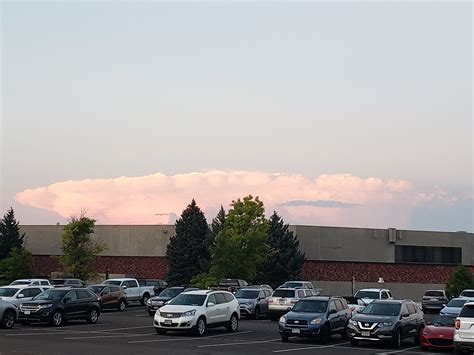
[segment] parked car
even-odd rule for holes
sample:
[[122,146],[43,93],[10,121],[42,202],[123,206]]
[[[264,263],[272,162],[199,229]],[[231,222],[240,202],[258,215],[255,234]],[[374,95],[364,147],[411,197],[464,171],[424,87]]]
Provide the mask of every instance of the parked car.
[[126,309],[127,301],[127,297],[122,287],[113,285],[101,284],[87,286],[87,288],[99,296],[100,300],[100,304],[101,310],[105,308],[114,308],[120,311],[124,311]]
[[199,288],[172,287],[169,287],[161,292],[158,296],[155,296],[151,298],[145,303],[145,307],[150,316],[154,316],[157,310],[163,306],[169,301],[181,293],[196,290]]
[[287,281],[278,288],[301,288],[314,289],[312,282],[306,281]]
[[466,289],[462,291],[459,296],[460,297],[474,298],[474,290],[472,289]]
[[268,308],[269,300],[272,294],[271,289],[264,287],[243,287],[236,292],[235,295],[240,307],[240,314],[246,316],[251,317],[255,319],[259,319],[261,314],[268,314]]
[[183,292],[174,298],[166,305],[159,309],[156,313],[154,319],[154,326],[157,334],[164,334],[168,331],[193,331],[196,336],[203,336],[209,327],[225,326],[228,332],[236,332],[238,328],[240,316],[239,305],[236,299],[232,293],[225,291],[202,290],[197,291]]
[[455,328],[453,341],[454,349],[454,354],[459,354],[465,351],[472,353],[474,350],[474,302],[471,301],[464,304],[461,311],[455,321]]
[[217,289],[222,290],[226,290],[233,293],[237,292],[239,289],[248,285],[247,281],[239,279],[221,279],[218,285]]
[[9,284],[13,286],[18,285],[22,285],[26,286],[35,285],[40,285],[47,288],[53,288],[53,286],[48,279],[18,279]]
[[470,298],[461,297],[457,298],[454,298],[449,301],[440,311],[440,315],[450,315],[457,316],[460,312],[463,306],[466,302],[470,302],[474,301],[474,298]]
[[367,304],[374,301],[375,300],[381,300],[385,299],[388,300],[392,300],[393,298],[392,294],[391,294],[390,290],[386,289],[368,288],[366,289],[362,289],[357,291],[354,295],[354,297],[362,299]]
[[402,339],[410,338],[414,339],[415,343],[419,344],[420,333],[425,324],[422,312],[415,302],[408,300],[374,300],[359,313],[354,315],[349,322],[347,329],[347,334],[351,341],[351,345],[356,345],[361,341],[389,341],[395,347],[400,348]]
[[325,343],[329,342],[332,334],[341,334],[345,339],[346,335],[346,328],[348,321],[351,317],[351,313],[345,300],[341,297],[311,296],[299,300],[288,313],[282,316],[279,320],[279,331],[283,342],[288,342],[290,337],[315,337],[319,338]]
[[277,288],[273,293],[269,300],[268,311],[271,321],[276,321],[283,315],[288,312],[288,308],[293,306],[302,298],[316,295],[312,289],[285,288]]
[[11,329],[17,320],[18,318],[18,311],[19,313],[18,307],[14,304],[10,302],[2,300],[0,300],[0,328],[9,329]]
[[100,313],[100,298],[90,290],[83,288],[56,288],[54,289],[49,289],[38,295],[31,300],[20,305],[19,321],[23,324],[28,324],[33,321],[39,321],[48,322],[53,326],[61,326],[66,320],[85,319],[89,323],[97,323]]
[[427,290],[422,298],[422,308],[423,312],[427,313],[432,310],[438,312],[444,307],[444,305],[448,303],[448,298],[444,290]]
[[47,289],[40,286],[30,286],[18,285],[16,286],[6,286],[0,287],[0,298],[1,300],[10,302],[18,306],[23,302],[28,301],[42,292]]
[[57,278],[51,280],[51,284],[55,287],[83,287],[86,285],[83,281],[79,279],[69,278]]
[[120,286],[124,289],[127,297],[127,302],[134,301],[139,301],[143,306],[150,297],[154,295],[154,286],[140,286],[137,280],[133,278],[116,278],[114,279],[109,279],[104,281],[103,284],[106,284]]
[[137,279],[139,286],[153,286],[154,288],[154,295],[158,295],[164,290],[168,287],[168,283],[166,281],[159,279]]
[[454,328],[456,316],[440,315],[434,319],[432,323],[427,323],[420,335],[420,345],[423,350],[435,349],[440,350],[452,350],[453,348]]
[[348,306],[351,311],[352,315],[358,313],[370,303],[371,302],[366,302],[366,300],[356,297],[352,296],[344,296],[343,298],[345,299],[348,304]]

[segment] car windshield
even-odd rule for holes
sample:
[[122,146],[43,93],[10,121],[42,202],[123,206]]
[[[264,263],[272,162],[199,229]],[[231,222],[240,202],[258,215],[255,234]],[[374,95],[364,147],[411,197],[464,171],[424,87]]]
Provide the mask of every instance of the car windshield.
[[176,296],[182,292],[184,290],[180,288],[168,288],[164,290],[158,295],[161,297],[168,297],[172,298]]
[[255,299],[258,297],[259,293],[259,291],[257,290],[246,290],[240,289],[235,295],[236,298],[249,299]]
[[64,296],[68,291],[69,290],[60,290],[50,289],[41,293],[33,298],[33,300],[59,300],[63,298]]
[[13,297],[19,289],[17,288],[0,288],[0,297]]
[[358,298],[375,299],[379,299],[379,292],[377,291],[361,291],[363,290],[359,291],[353,296]]
[[172,300],[169,304],[172,305],[184,305],[197,306],[201,306],[203,305],[206,298],[206,295],[186,294],[180,294]]
[[107,284],[108,284],[120,286],[121,285],[121,281],[117,280],[107,280],[102,283]]
[[449,301],[446,306],[449,307],[460,308],[469,300],[465,299],[453,299]]
[[293,306],[292,311],[295,312],[321,313],[325,313],[327,309],[327,307],[328,301],[304,300],[305,299],[301,300]]
[[425,296],[436,297],[443,297],[444,295],[442,291],[427,291],[425,294]]
[[399,314],[400,310],[400,304],[392,303],[372,303],[367,306],[360,312],[363,314],[375,315],[386,316],[396,316]]
[[293,288],[299,287],[302,287],[303,285],[303,283],[301,282],[286,282],[281,286]]
[[15,281],[10,284],[11,285],[30,285],[31,282],[29,281]]
[[288,290],[279,289],[275,290],[272,296],[273,297],[291,298],[294,298],[295,296],[295,291],[293,290]]
[[63,279],[53,279],[52,281],[51,279],[51,284],[54,285],[61,285],[65,283],[65,280]]
[[468,297],[474,297],[474,291],[465,291],[461,293],[461,296]]
[[98,294],[103,290],[105,286],[88,286],[88,289],[92,290],[94,293]]
[[445,315],[441,315],[437,317],[436,317],[432,324],[435,326],[440,327],[454,327],[456,317],[449,316]]

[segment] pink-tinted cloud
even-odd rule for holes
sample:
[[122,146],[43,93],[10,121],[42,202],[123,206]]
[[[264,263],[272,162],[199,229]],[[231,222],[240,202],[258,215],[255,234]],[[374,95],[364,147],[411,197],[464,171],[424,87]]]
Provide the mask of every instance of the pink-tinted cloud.
[[230,201],[249,194],[259,197],[264,201],[268,215],[275,209],[288,223],[322,225],[379,227],[384,228],[391,226],[402,228],[408,227],[411,212],[416,205],[430,199],[442,199],[448,201],[452,198],[438,191],[418,192],[410,182],[403,180],[389,180],[377,178],[363,178],[348,174],[322,175],[316,178],[309,178],[298,174],[270,173],[258,171],[209,171],[209,172],[166,175],[160,173],[139,177],[121,177],[110,179],[92,179],[76,181],[65,181],[43,187],[25,190],[16,195],[16,199],[23,204],[57,213],[65,217],[76,215],[83,209],[87,209],[89,215],[97,219],[99,224],[146,224],[167,223],[175,218],[174,214],[179,215],[193,197],[204,211],[209,221],[213,218],[221,204],[227,209]]

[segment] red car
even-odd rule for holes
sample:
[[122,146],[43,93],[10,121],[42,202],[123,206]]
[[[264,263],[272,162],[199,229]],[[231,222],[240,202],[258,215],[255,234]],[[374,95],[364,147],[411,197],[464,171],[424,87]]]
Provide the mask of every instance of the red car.
[[429,322],[420,334],[420,345],[423,350],[434,349],[453,349],[454,324],[456,317],[448,315],[440,315],[430,324]]

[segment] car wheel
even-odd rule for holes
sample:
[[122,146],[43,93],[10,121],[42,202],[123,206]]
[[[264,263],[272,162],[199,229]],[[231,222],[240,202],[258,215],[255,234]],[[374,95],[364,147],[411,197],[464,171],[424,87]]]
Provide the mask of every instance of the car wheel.
[[124,300],[120,300],[118,306],[118,310],[120,311],[124,311],[126,308],[126,302]]
[[392,346],[397,349],[401,347],[401,333],[400,329],[397,329],[395,333],[392,338]]
[[239,322],[238,316],[234,313],[231,317],[226,328],[228,332],[232,332],[232,333],[236,332],[238,328]]
[[321,340],[323,344],[326,344],[330,342],[331,338],[331,330],[329,325],[327,325],[323,327],[322,331]]
[[90,311],[88,316],[87,321],[89,324],[93,324],[97,323],[99,316],[99,310],[95,307],[93,307]]
[[50,323],[53,326],[58,327],[62,325],[64,321],[63,316],[63,314],[61,310],[55,310],[52,314],[51,316]]
[[341,337],[343,340],[347,340],[348,337],[346,328],[345,327],[342,333],[341,332]]
[[420,327],[414,338],[414,341],[415,345],[420,345],[420,337],[423,331],[423,329],[424,328]]
[[160,335],[164,335],[168,332],[166,330],[162,330],[162,329],[155,328],[157,334]]
[[11,329],[13,326],[16,320],[16,314],[14,311],[10,310],[6,310],[3,315],[1,322],[0,327],[6,329]]
[[289,340],[289,336],[285,335],[282,334],[281,337],[282,342],[288,342]]
[[207,326],[206,321],[204,317],[200,317],[198,320],[194,330],[195,335],[199,336],[203,336],[205,334]]
[[352,346],[356,346],[360,343],[359,342],[357,339],[351,338],[350,342]]
[[253,319],[254,318],[256,320],[258,320],[260,317],[260,308],[257,306],[254,311]]
[[145,293],[140,301],[141,305],[143,305],[144,306],[150,297],[148,293]]

